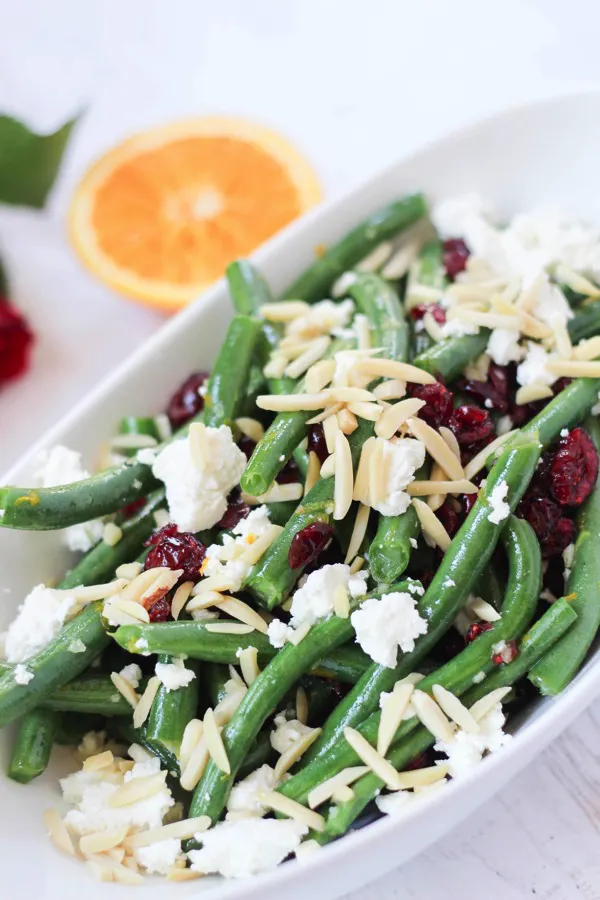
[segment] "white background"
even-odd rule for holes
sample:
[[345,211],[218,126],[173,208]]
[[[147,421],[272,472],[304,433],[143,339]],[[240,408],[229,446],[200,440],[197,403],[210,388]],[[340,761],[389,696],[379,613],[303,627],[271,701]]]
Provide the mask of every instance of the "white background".
[[[103,374],[161,325],[160,315],[121,300],[83,273],[69,250],[63,225],[67,199],[79,176],[93,157],[129,132],[181,116],[200,114],[244,115],[282,131],[316,164],[328,198],[345,190],[416,145],[484,113],[534,97],[600,85],[600,17],[592,0],[504,0],[500,3],[457,0],[161,0],[0,0],[0,109],[26,118],[40,129],[51,129],[82,107],[87,111],[72,143],[61,180],[45,215],[0,208],[0,250],[11,271],[14,297],[29,316],[38,336],[34,367],[26,380],[0,393],[0,470],[15,460],[28,443],[80,398]],[[558,742],[485,808],[420,857],[353,896],[352,900],[411,898],[418,900],[518,900],[531,897],[557,900],[600,899],[600,764],[600,706],[597,702]]]

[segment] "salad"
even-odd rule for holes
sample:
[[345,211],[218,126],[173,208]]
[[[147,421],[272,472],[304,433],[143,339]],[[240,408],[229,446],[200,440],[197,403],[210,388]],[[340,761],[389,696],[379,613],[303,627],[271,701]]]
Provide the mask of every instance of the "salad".
[[34,585],[5,634],[0,677],[0,726],[18,722],[8,777],[26,784],[45,771],[55,743],[73,747],[79,768],[61,781],[62,803],[44,814],[54,844],[85,863],[100,880],[136,884],[152,873],[177,882],[211,874],[242,878],[312,852],[380,815],[397,815],[467,773],[510,740],[505,721],[539,694],[556,695],[575,677],[600,625],[600,560],[596,544],[600,522],[598,397],[600,376],[600,234],[549,211],[517,216],[503,228],[494,225],[477,196],[458,197],[432,207],[418,194],[400,199],[375,214],[318,257],[278,300],[250,262],[232,262],[226,274],[235,311],[212,371],[192,373],[161,413],[125,418],[105,449],[102,467],[90,476],[76,451],[58,445],[45,452],[28,487],[0,487],[0,525],[8,529],[64,529],[64,539],[80,558],[58,585]]

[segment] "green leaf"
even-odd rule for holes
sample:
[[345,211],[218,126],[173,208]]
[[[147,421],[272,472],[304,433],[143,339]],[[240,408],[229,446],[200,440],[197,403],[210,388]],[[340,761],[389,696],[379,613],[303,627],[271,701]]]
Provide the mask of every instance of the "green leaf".
[[58,173],[65,149],[78,117],[73,118],[52,134],[40,135],[33,132],[24,124],[10,116],[0,116],[0,203],[42,208]]

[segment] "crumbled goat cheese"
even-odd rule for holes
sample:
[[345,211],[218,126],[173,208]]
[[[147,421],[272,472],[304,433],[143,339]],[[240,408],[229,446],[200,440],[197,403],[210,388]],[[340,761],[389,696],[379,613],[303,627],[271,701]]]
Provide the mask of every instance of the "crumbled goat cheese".
[[569,436],[569,432],[570,433],[568,428],[562,428],[560,432],[560,437],[562,437],[564,438]]
[[410,546],[414,549],[418,549],[418,543],[416,538],[411,537],[409,538],[409,542]]
[[195,672],[190,669],[186,669],[183,665],[179,665],[172,663],[164,663],[156,662],[155,673],[168,692],[187,686],[196,676]]
[[535,383],[540,383],[546,385],[551,385],[557,380],[558,376],[547,371],[547,363],[558,359],[557,353],[547,353],[545,349],[539,344],[532,342],[528,342],[526,355],[524,359],[517,368],[516,376],[519,384],[525,386]]
[[418,596],[423,596],[425,593],[425,589],[423,585],[419,582],[408,577],[407,582],[407,589],[409,592]]
[[485,671],[481,670],[477,674],[473,676],[472,681],[475,685],[480,683],[485,679],[486,675]]
[[271,766],[265,764],[251,773],[244,779],[235,784],[232,789],[227,802],[227,808],[229,812],[243,812],[259,818],[265,815],[267,810],[258,800],[260,792],[267,791],[273,791],[277,785],[274,770]]
[[457,318],[450,318],[440,326],[440,330],[444,338],[453,337],[460,337],[477,334],[479,333],[479,326],[473,323],[467,322]]
[[14,667],[13,675],[15,683],[21,685],[27,685],[34,677],[34,673],[26,667],[26,665],[19,663]]
[[500,481],[492,490],[489,497],[489,502],[491,510],[487,517],[489,521],[494,524],[498,524],[510,515],[510,507],[506,500],[508,493],[508,483],[505,481]]
[[571,573],[574,557],[575,545],[571,542],[565,549],[562,554],[563,561],[564,565],[564,569],[563,576],[565,583],[569,578]]
[[73,594],[68,591],[51,589],[39,584],[31,590],[18,610],[16,619],[9,626],[5,639],[5,651],[7,662],[15,663],[24,661],[43,649],[57,636],[68,617],[73,613],[77,606],[77,602]]
[[171,518],[181,531],[194,532],[213,527],[227,510],[227,495],[238,484],[246,464],[246,457],[233,441],[231,430],[227,425],[218,428],[207,427],[204,432],[205,453],[200,465],[193,457],[188,439],[177,440],[168,445],[161,451],[152,467],[153,474],[165,484],[168,505]]
[[231,591],[236,592],[240,589],[252,566],[243,559],[243,553],[255,540],[263,535],[270,527],[269,511],[267,506],[263,505],[255,508],[233,528],[233,535],[223,535],[223,544],[213,544],[206,549],[205,562],[202,571],[204,576],[220,576],[232,581]]
[[358,597],[366,594],[366,584],[367,572],[361,572],[351,575],[349,566],[342,564],[334,564],[324,566],[310,574],[303,586],[296,591],[293,597],[291,608],[291,627],[297,629],[306,626],[311,626],[317,621],[333,614],[336,591],[340,588],[349,592],[352,597]]
[[385,485],[382,492],[384,499],[373,505],[374,509],[385,516],[395,516],[402,515],[410,505],[411,497],[404,489],[414,480],[415,471],[423,465],[425,458],[425,445],[419,440],[406,438],[393,443],[387,440],[376,438],[382,447],[382,469],[386,475]]
[[134,663],[132,663],[124,667],[119,673],[121,677],[131,685],[134,689],[138,689],[142,676],[142,672],[140,666]]
[[401,790],[391,793],[380,795],[375,799],[375,803],[381,813],[388,815],[396,815],[404,811],[409,803],[416,796],[412,791],[404,790]]
[[300,337],[314,338],[320,335],[330,333],[335,334],[338,330],[346,327],[350,322],[354,312],[354,302],[348,298],[340,303],[327,299],[315,304],[305,313],[291,321],[286,328],[286,335],[294,335]]
[[68,652],[76,654],[86,652],[87,648],[84,642],[80,639],[76,639],[71,641],[68,647]]
[[270,644],[277,649],[281,649],[295,634],[295,629],[294,629],[275,617],[268,625],[267,632]]
[[486,351],[495,363],[503,366],[515,361],[521,361],[526,351],[519,344],[520,335],[519,331],[500,328],[492,330],[487,346]]
[[356,633],[356,640],[367,654],[377,663],[391,668],[395,666],[399,647],[405,653],[414,650],[415,638],[427,632],[427,622],[419,615],[414,598],[407,592],[393,592],[383,595],[380,599],[372,598],[368,600],[356,611],[351,616],[351,623]]
[[136,456],[137,461],[141,463],[149,466],[153,466],[157,459],[157,453],[155,449],[149,448],[143,448],[138,450]]
[[[39,467],[33,474],[33,485],[46,488],[73,483],[88,478],[90,473],[83,467],[81,454],[61,445],[57,445],[49,450],[40,452],[37,460]],[[64,541],[69,549],[73,551],[87,552],[93,546],[100,541],[102,537],[104,524],[101,519],[95,519],[71,526],[63,531]]]
[[191,862],[193,870],[205,874],[217,873],[229,878],[242,878],[274,868],[299,846],[302,838],[308,831],[307,826],[291,819],[262,819],[250,818],[232,822],[221,823],[198,836],[202,843],[202,849],[190,851],[187,855]]
[[498,418],[496,429],[499,437],[511,431],[513,427],[513,423],[511,418],[507,415]]
[[442,587],[447,588],[456,586],[456,582],[452,579],[450,577],[446,577],[442,585]]
[[[171,793],[166,786],[151,796],[125,806],[116,807],[110,806],[110,799],[119,788],[119,783],[108,779],[102,770],[93,772],[81,770],[60,780],[64,800],[73,807],[66,815],[64,819],[66,826],[77,834],[82,835],[127,826],[134,830],[139,830],[159,827],[167,811],[174,803]],[[142,763],[136,762],[132,770],[124,774],[123,783],[157,774],[160,770],[159,759],[150,758]]]
[[[479,722],[479,731],[471,733],[460,729],[456,731],[451,741],[438,741],[434,746],[435,750],[445,754],[448,758],[449,774],[454,778],[459,778],[469,773],[479,763],[486,752],[495,752],[510,740],[511,736],[504,733],[503,728],[505,719],[500,702]],[[446,763],[446,759],[441,762]]]
[[271,732],[270,737],[271,746],[281,755],[285,752],[301,738],[313,731],[313,729],[305,725],[296,719],[287,720],[284,714],[279,714],[274,718],[275,729]]
[[148,873],[162,875],[166,876],[178,860],[184,858],[181,849],[181,841],[178,839],[166,839],[135,850],[135,859]]
[[143,638],[139,638],[135,644],[136,649],[140,651],[144,655],[151,655],[143,652],[148,650],[149,645],[147,639]]
[[565,324],[574,314],[563,293],[558,286],[551,283],[547,275],[543,274],[536,283],[536,301],[532,308],[532,314],[538,319],[551,327],[556,322]]

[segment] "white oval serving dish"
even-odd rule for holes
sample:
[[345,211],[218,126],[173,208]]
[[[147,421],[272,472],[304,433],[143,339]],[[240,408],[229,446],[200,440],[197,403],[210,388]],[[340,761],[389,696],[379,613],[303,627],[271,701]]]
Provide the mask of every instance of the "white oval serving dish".
[[[408,191],[424,190],[432,199],[476,190],[500,216],[556,203],[569,213],[600,225],[600,195],[595,191],[600,153],[600,92],[546,101],[511,110],[437,142],[406,158],[343,198],[320,207],[292,225],[255,254],[255,261],[278,293],[313,259],[316,245],[332,243],[370,212]],[[413,806],[402,819],[384,818],[300,862],[287,863],[274,872],[248,881],[232,882],[210,879],[178,885],[150,877],[141,894],[150,900],[199,894],[218,900],[235,897],[250,900],[298,900],[312,895],[327,900],[356,888],[405,861],[441,836],[497,791],[556,737],[595,696],[600,688],[600,666],[596,652],[573,683],[558,699],[542,701],[524,717],[513,742],[463,780]],[[101,384],[2,479],[2,483],[26,483],[34,456],[40,448],[60,442],[82,451],[89,464],[121,415],[159,411],[172,390],[190,371],[211,365],[231,312],[225,284],[221,281],[163,328]],[[65,773],[64,760],[57,760],[43,778],[25,788],[0,776],[0,895],[8,900],[18,896],[46,900],[121,900],[134,894],[132,888],[95,882],[84,866],[55,852],[44,832],[42,811],[59,800],[57,776]],[[60,575],[69,560],[55,535],[3,531],[0,535],[0,631],[6,626],[21,598],[34,584]],[[6,770],[12,734],[9,728],[0,733],[0,768]]]

